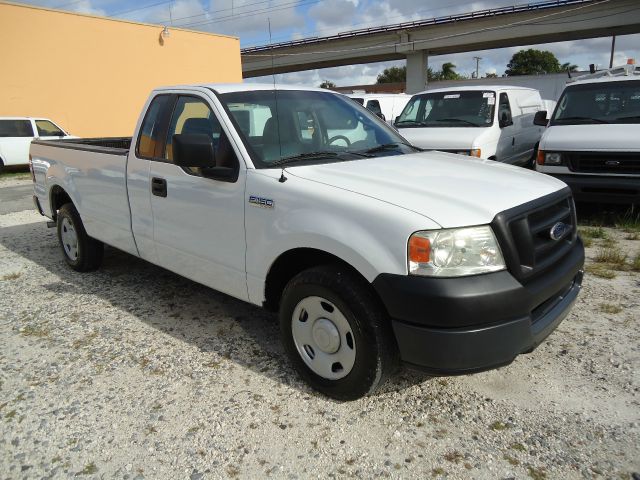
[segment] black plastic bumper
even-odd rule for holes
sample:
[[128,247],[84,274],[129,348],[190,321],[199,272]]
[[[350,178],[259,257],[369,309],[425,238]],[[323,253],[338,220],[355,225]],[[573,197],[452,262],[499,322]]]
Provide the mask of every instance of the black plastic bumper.
[[389,312],[402,360],[408,365],[439,375],[463,374],[495,368],[512,362],[517,355],[531,351],[541,343],[568,314],[581,288],[584,250],[579,240],[570,253],[550,271],[524,285],[519,282],[507,271],[469,277],[451,278],[435,278],[382,274],[373,283]]
[[640,203],[640,177],[606,176],[598,176],[555,174],[550,175],[566,183],[571,188],[575,201],[613,203],[622,203],[627,204]]

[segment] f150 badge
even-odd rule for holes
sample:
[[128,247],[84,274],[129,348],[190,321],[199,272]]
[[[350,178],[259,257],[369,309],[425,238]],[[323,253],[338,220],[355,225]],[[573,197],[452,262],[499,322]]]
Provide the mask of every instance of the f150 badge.
[[251,195],[249,198],[249,203],[257,207],[273,209],[274,207],[274,201],[271,199],[269,199],[257,196]]

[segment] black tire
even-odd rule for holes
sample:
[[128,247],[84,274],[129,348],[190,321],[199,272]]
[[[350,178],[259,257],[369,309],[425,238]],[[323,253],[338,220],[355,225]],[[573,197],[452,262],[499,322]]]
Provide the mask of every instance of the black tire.
[[[80,216],[75,207],[72,203],[67,203],[59,209],[57,217],[57,233],[59,242],[63,256],[67,264],[73,269],[80,272],[86,272],[95,270],[99,268],[102,262],[104,248],[103,243],[88,236],[86,232]],[[63,239],[66,233],[72,229],[67,229],[68,223],[70,223],[72,228],[75,232],[77,240],[77,245],[74,249],[75,255],[70,254],[69,242],[65,243]]]
[[[332,398],[339,400],[354,400],[373,393],[397,370],[399,363],[398,350],[386,311],[380,301],[365,280],[347,269],[337,265],[326,265],[303,271],[290,280],[283,293],[280,308],[280,324],[282,340],[286,351],[292,363],[303,379],[316,390]],[[293,316],[297,306],[303,300],[314,297],[324,298],[334,305],[348,322],[353,336],[342,340],[355,345],[355,360],[351,369],[342,379],[329,379],[319,375],[309,367],[298,351],[293,336]]]

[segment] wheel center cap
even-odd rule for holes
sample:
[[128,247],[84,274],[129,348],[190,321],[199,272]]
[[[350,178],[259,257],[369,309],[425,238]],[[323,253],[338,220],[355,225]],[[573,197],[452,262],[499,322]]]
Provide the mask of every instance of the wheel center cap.
[[324,318],[321,318],[315,321],[312,332],[313,339],[316,344],[323,352],[331,354],[337,352],[340,347],[340,334],[334,323],[329,320]]

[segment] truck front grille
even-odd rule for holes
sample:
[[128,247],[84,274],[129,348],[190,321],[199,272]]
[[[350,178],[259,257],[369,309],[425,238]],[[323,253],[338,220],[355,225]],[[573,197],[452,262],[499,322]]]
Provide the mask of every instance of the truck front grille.
[[[568,189],[558,192],[501,213],[497,215],[492,224],[500,243],[507,266],[513,275],[521,281],[525,281],[547,270],[569,252],[577,240],[577,225],[574,202]],[[555,240],[550,232],[557,225],[555,233],[558,233],[562,228],[557,224],[563,224],[567,226],[565,233]]]
[[640,174],[640,153],[636,152],[568,152],[563,154],[567,160],[567,165],[571,171],[585,173],[631,174]]

